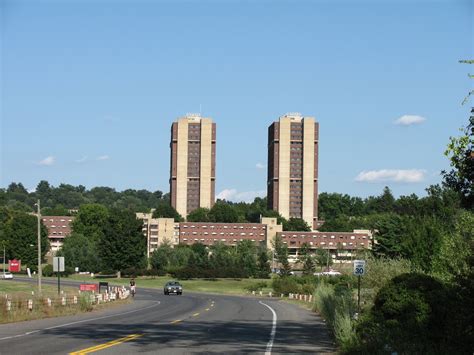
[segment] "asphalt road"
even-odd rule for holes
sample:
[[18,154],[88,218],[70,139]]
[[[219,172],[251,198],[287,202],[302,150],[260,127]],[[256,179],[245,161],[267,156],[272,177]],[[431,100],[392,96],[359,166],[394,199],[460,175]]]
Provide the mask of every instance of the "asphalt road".
[[138,288],[136,296],[131,304],[79,315],[0,325],[0,354],[66,354],[70,353],[83,354],[91,353],[110,354],[186,354],[193,353],[216,354],[240,354],[253,353],[276,354],[294,354],[301,353],[326,354],[335,352],[334,346],[323,321],[315,314],[293,305],[275,299],[210,295],[184,292],[182,296],[164,296],[160,290]]

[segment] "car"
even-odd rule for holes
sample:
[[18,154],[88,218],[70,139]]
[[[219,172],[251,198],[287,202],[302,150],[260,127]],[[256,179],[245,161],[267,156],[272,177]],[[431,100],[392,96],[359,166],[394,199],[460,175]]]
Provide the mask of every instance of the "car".
[[0,279],[13,279],[13,274],[10,272],[0,272]]
[[336,276],[343,275],[340,272],[335,270],[329,269],[330,270],[318,273],[314,273],[315,276]]
[[179,282],[175,281],[169,281],[165,284],[164,289],[164,295],[168,295],[172,293],[174,293],[172,294],[182,295],[183,289],[182,285]]

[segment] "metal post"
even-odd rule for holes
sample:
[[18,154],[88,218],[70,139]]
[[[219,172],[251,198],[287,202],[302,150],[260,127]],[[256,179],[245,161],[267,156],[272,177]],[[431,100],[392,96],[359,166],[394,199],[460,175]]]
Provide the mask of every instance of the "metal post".
[[41,295],[42,290],[41,285],[42,272],[41,265],[42,265],[41,260],[41,226],[40,221],[41,223],[40,205],[40,201],[38,198],[37,207],[37,229],[38,249],[38,293]]
[[358,279],[358,312],[360,315],[360,287],[361,277],[359,274]]
[[57,267],[58,273],[57,271],[58,277],[58,296],[60,293],[60,270],[59,272],[60,268],[60,259],[58,256],[57,261]]

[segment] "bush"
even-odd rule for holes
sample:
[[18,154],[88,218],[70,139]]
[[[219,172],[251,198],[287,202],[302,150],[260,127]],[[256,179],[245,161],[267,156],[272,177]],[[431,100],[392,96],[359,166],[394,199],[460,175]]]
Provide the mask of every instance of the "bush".
[[272,287],[275,293],[280,294],[288,295],[290,293],[301,293],[302,289],[301,285],[300,285],[294,277],[277,277],[279,278],[274,278],[272,281]]
[[343,287],[339,284],[340,291],[335,291],[337,287],[325,282],[321,282],[316,289],[315,294],[315,300],[313,309],[318,311],[325,320],[335,336],[337,342],[343,351],[351,348],[357,339],[356,335],[353,329],[352,316],[354,310],[354,306],[351,294],[350,289]]
[[267,287],[267,283],[265,282],[258,282],[256,283],[245,287],[246,290],[250,292],[254,291],[256,292],[262,290],[262,289]]
[[211,269],[199,267],[183,267],[181,268],[169,269],[169,273],[174,277],[178,279],[206,278],[210,279],[223,278],[245,278],[249,276],[243,269],[235,267],[225,267],[217,269]]
[[48,264],[43,267],[42,272],[43,276],[48,277],[54,276],[53,275],[53,265]]
[[455,311],[456,307],[453,301],[456,297],[450,288],[434,278],[423,274],[413,273],[398,275],[379,291],[375,298],[374,305],[369,314],[367,314],[357,328],[364,350],[371,352],[380,352],[386,348],[392,352],[418,354],[445,353],[469,353],[473,349],[463,348],[461,344],[469,341],[459,337],[456,330],[458,326],[450,319],[457,316]]

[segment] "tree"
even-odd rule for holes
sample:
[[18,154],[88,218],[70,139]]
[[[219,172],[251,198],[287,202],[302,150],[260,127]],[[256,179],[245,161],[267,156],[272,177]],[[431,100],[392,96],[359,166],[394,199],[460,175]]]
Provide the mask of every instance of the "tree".
[[470,209],[474,209],[474,122],[474,108],[472,108],[468,125],[464,128],[461,128],[462,135],[459,137],[450,137],[450,141],[445,152],[445,156],[449,158],[452,169],[450,172],[442,171],[442,173],[444,180],[443,184],[452,189],[460,194],[463,207]]
[[207,268],[209,264],[208,252],[206,247],[204,244],[200,243],[195,243],[190,248],[192,252],[188,260],[188,266],[192,267],[196,267]]
[[150,263],[152,268],[158,270],[167,270],[167,269],[170,265],[170,258],[173,253],[173,249],[169,243],[163,243],[154,251],[153,252],[150,259]]
[[104,233],[104,229],[107,223],[108,223],[109,213],[108,209],[104,206],[99,204],[85,204],[80,207],[78,212],[72,224],[72,230],[76,233],[84,235],[85,237],[97,242],[102,239]]
[[187,216],[187,221],[190,222],[209,222],[209,216],[210,210],[207,208],[198,208],[193,211]]
[[314,259],[317,266],[319,266],[322,271],[323,267],[329,268],[333,263],[332,257],[331,256],[328,250],[320,248],[319,247],[316,251]]
[[261,247],[258,252],[257,261],[257,267],[256,276],[260,278],[268,278],[271,271],[267,249],[263,247]]
[[314,272],[315,264],[313,258],[313,257],[310,252],[310,248],[309,244],[306,242],[301,245],[301,246],[299,250],[299,256],[298,260],[303,266],[303,275],[312,275]]
[[64,243],[62,248],[57,255],[65,257],[66,266],[73,268],[78,267],[80,271],[99,272],[102,267],[97,248],[97,244],[93,239],[85,237],[84,235],[77,233],[73,233],[64,239]]
[[228,204],[223,202],[217,201],[211,209],[209,213],[209,217],[210,221],[220,223],[233,223],[238,222],[239,219],[238,214],[234,208]]
[[286,276],[290,275],[291,268],[289,264],[288,257],[288,247],[283,242],[281,236],[277,235],[276,235],[272,243],[273,245],[276,261],[281,265],[280,274],[282,276]]
[[283,230],[288,231],[311,231],[311,227],[306,223],[306,221],[300,218],[295,218],[291,217],[288,221],[284,221],[283,224]]
[[254,243],[250,240],[244,240],[238,242],[236,246],[236,250],[238,266],[243,270],[245,275],[252,276],[256,275],[256,266],[257,262],[256,253],[256,247]]
[[[37,245],[37,217],[26,213],[12,210],[5,208],[0,208],[0,224],[1,238],[0,242],[5,243],[6,257],[11,258],[21,259],[24,265],[28,265],[31,269],[36,270],[38,262]],[[40,233],[41,243],[41,250],[42,262],[46,253],[49,249],[49,241],[47,237],[47,230],[41,222],[41,229]]]
[[180,222],[184,221],[183,217],[168,203],[164,201],[161,201],[156,208],[153,213],[153,218],[173,218],[176,222]]
[[466,325],[457,321],[458,316],[455,292],[435,278],[423,274],[411,273],[397,276],[390,281],[378,292],[372,309],[359,325],[357,330],[367,347],[364,353],[373,353],[396,352],[402,354],[445,354],[452,353],[467,354],[472,352],[472,338],[459,336],[465,332]]
[[56,205],[55,207],[48,207],[42,208],[41,214],[44,216],[70,216],[70,212],[64,206],[60,205]]
[[99,255],[102,259],[103,267],[117,271],[123,270],[129,268],[142,268],[146,266],[146,239],[142,233],[142,221],[136,218],[135,214],[128,210],[111,209],[104,230],[104,234],[99,241],[98,246]]

